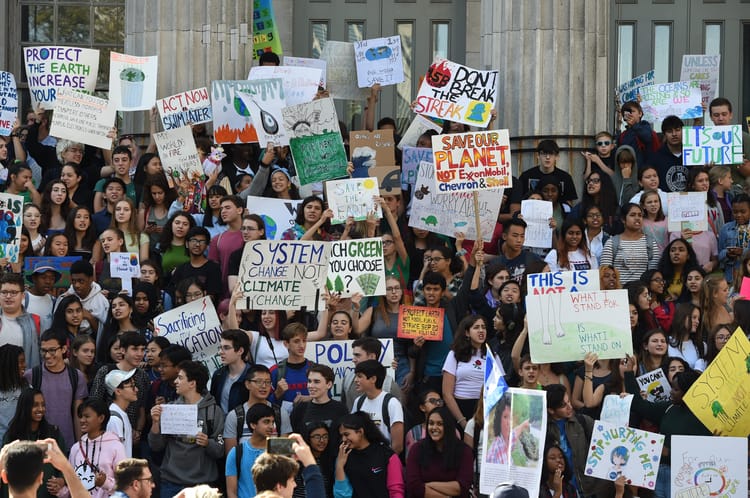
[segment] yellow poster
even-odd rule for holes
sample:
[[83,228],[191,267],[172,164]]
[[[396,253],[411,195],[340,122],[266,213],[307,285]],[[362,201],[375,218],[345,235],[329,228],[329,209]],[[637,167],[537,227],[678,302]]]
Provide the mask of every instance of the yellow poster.
[[684,396],[685,403],[708,429],[724,436],[734,436],[745,437],[750,435],[750,342],[739,327],[727,343],[699,378]]

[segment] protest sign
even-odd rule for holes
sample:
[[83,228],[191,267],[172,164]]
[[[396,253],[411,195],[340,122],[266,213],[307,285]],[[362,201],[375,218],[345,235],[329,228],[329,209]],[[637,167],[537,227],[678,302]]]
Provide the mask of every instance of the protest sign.
[[50,256],[40,256],[38,257],[28,257],[24,258],[24,275],[30,282],[30,276],[34,268],[41,266],[48,266],[53,268],[61,274],[61,278],[54,284],[54,288],[68,289],[71,285],[70,278],[70,268],[74,262],[82,259],[81,256],[54,257]]
[[618,394],[605,395],[600,416],[600,420],[610,423],[617,426],[627,427],[629,425],[630,411],[633,398],[633,394],[628,394],[622,397]]
[[0,71],[0,136],[7,136],[11,134],[15,121],[18,117],[18,103],[17,88],[15,78],[12,73],[4,71]]
[[354,42],[355,60],[359,88],[369,88],[376,84],[383,86],[396,84],[404,81],[403,59],[402,57],[401,38],[398,34],[388,37],[378,38]]
[[368,169],[369,175],[378,179],[380,194],[382,196],[402,195],[400,182],[401,178],[401,170],[399,166],[394,165],[392,166],[378,166]]
[[301,200],[291,200],[262,197],[248,196],[247,201],[247,207],[248,213],[258,214],[264,221],[266,239],[273,240],[280,240],[284,231],[293,227],[295,223],[295,219]]
[[328,291],[338,293],[343,297],[349,297],[357,293],[367,296],[381,296],[386,294],[384,264],[382,246],[382,240],[378,238],[368,238],[336,241],[332,242],[326,286]]
[[283,118],[281,110],[285,105],[283,84],[281,78],[273,78],[269,79],[257,79],[249,81],[245,88],[237,93],[249,112],[256,131],[260,147],[268,147],[270,142],[271,146],[289,145],[289,139],[281,123]]
[[527,275],[527,292],[534,295],[543,294],[569,292],[577,292],[600,291],[599,270],[578,270],[576,271],[560,271],[531,274]]
[[675,498],[704,497],[743,498],[747,497],[747,463],[748,443],[747,438],[725,437],[671,435],[671,496]]
[[20,246],[20,242],[23,220],[23,210],[24,200],[23,196],[5,193],[0,193],[0,259],[7,258],[10,263],[14,263],[18,262]]
[[256,60],[265,52],[272,52],[279,56],[282,56],[282,50],[281,41],[273,9],[273,4],[272,0],[254,0],[253,13],[253,59]]
[[54,109],[58,88],[67,88],[93,94],[96,85],[99,62],[99,50],[64,46],[29,46],[23,48],[24,61],[31,100],[32,108],[36,109],[40,106],[46,109]]
[[439,134],[442,130],[442,126],[428,118],[417,113],[397,145],[398,148],[402,150],[407,146],[416,146],[419,137],[429,130],[432,130]]
[[163,168],[168,177],[177,179],[184,178],[190,179],[191,183],[199,181],[203,173],[203,167],[201,163],[190,127],[180,127],[153,134],[158,150]]
[[326,280],[329,263],[330,246],[327,242],[311,241],[288,241],[259,240],[246,243],[243,253],[239,273],[240,286],[244,297],[238,301],[237,309],[297,310],[305,307],[315,309]]
[[363,177],[374,176],[368,171],[372,168],[378,166],[392,166],[396,164],[395,157],[395,144],[393,136],[393,130],[389,129],[375,130],[371,132],[365,130],[353,131],[350,132],[349,143],[351,154],[351,160],[354,166],[352,177]]
[[332,98],[326,98],[307,103],[282,108],[283,125],[289,137],[290,150],[294,159],[298,177],[301,185],[338,178],[346,177],[348,161],[339,128],[338,120]]
[[317,68],[286,66],[256,66],[251,68],[247,80],[281,78],[283,84],[284,98],[286,105],[294,105],[302,103],[311,102],[317,93],[318,88],[321,78],[321,70]]
[[420,86],[414,109],[415,113],[486,128],[490,120],[490,115],[497,102],[498,70],[478,70],[444,59],[438,59],[430,66]]
[[258,137],[249,112],[244,102],[240,97],[238,93],[251,89],[250,82],[246,80],[216,80],[211,83],[211,97],[213,121],[214,138],[217,144],[236,143],[245,143],[258,142]]
[[109,98],[112,105],[115,109],[125,111],[148,110],[155,104],[156,98],[157,75],[158,67],[158,56],[141,57],[111,52],[110,57],[109,90]]
[[381,207],[375,204],[374,197],[379,195],[378,178],[350,178],[346,179],[327,181],[325,185],[328,206],[333,212],[332,224],[344,224],[349,216],[353,217],[355,221],[364,221],[372,212],[378,220],[383,217]]
[[625,82],[617,87],[616,91],[618,102],[620,106],[626,102],[631,101],[637,101],[639,89],[644,86],[649,85],[654,83],[655,71],[650,69],[650,71]]
[[206,296],[163,313],[154,319],[154,334],[167,338],[171,343],[183,346],[191,352],[193,361],[199,361],[207,367],[210,375],[222,365],[218,350],[221,338],[222,326],[210,297]]
[[663,435],[626,427],[619,426],[602,421],[595,421],[584,472],[588,476],[613,481],[622,475],[626,476],[629,484],[649,489],[654,489],[664,440]]
[[160,424],[160,433],[164,435],[193,436],[202,431],[198,426],[198,404],[181,404],[163,403]]
[[188,126],[212,121],[213,118],[209,93],[206,87],[199,88],[183,92],[161,99],[157,100],[156,105],[163,126],[165,130]]
[[724,347],[719,352],[717,356],[706,368],[699,378],[685,394],[683,399],[695,416],[713,433],[719,432],[724,436],[747,437],[750,433],[750,397],[746,386],[750,377],[750,343],[739,326]]
[[417,306],[411,306],[401,305],[399,308],[399,319],[397,333],[397,338],[414,339],[422,336],[426,340],[441,341],[443,337],[444,319],[444,308],[437,308]]
[[644,112],[643,120],[649,121],[655,130],[659,129],[662,121],[666,116],[675,115],[683,119],[690,119],[701,118],[703,114],[701,103],[701,96],[700,83],[696,81],[683,81],[679,82],[662,83],[643,86],[639,90],[641,97],[640,104]]
[[106,100],[79,91],[60,88],[57,92],[55,112],[52,117],[50,135],[59,138],[71,140],[104,149],[112,148],[112,139],[109,135],[115,123],[116,110]]
[[708,105],[711,100],[719,96],[719,87],[720,65],[721,56],[719,54],[711,55],[697,55],[683,54],[680,81],[699,81],[702,98],[702,103],[708,110]]
[[696,231],[704,231],[708,229],[707,210],[705,199],[705,192],[667,192],[667,207],[668,231],[673,232],[679,232],[684,229],[690,229]]
[[553,207],[552,202],[540,200],[530,200],[521,201],[521,213],[527,225],[524,245],[528,247],[547,248],[552,248],[552,241],[553,229],[549,227],[550,219],[553,215]]
[[628,296],[626,290],[613,290],[570,293],[526,295],[529,343],[531,356],[533,363],[547,363],[582,360],[587,352],[597,353],[600,359],[622,358],[633,352],[629,316]]
[[712,163],[720,165],[743,164],[743,158],[742,125],[728,125],[726,126],[703,126],[683,127],[683,146],[682,163],[687,166],[700,166]]
[[[468,240],[476,240],[477,236],[475,219],[474,198],[474,192],[436,193],[432,190],[434,171],[433,164],[426,162],[421,162],[416,181],[412,201],[411,215],[409,219],[409,226],[453,237],[456,232],[463,232]],[[489,242],[492,238],[503,197],[503,188],[477,191],[481,234],[483,240]]]
[[670,400],[671,388],[669,382],[664,373],[663,369],[658,368],[636,378],[641,392],[646,392],[646,399],[651,402],[665,402]]
[[321,69],[321,78],[319,82],[319,87],[326,88],[326,78],[327,64],[325,60],[310,58],[288,56],[284,56],[282,60],[283,66],[288,66]]
[[441,192],[472,191],[494,188],[512,187],[511,157],[508,130],[493,130],[458,134],[436,135],[431,138],[435,169],[435,185],[437,190]]
[[405,146],[402,150],[401,182],[403,190],[408,190],[410,186],[414,186],[418,175],[419,164],[423,161],[430,163],[433,161],[432,149],[428,148]]
[[[305,352],[305,357],[315,364],[329,366],[334,372],[334,382],[331,391],[331,397],[340,401],[343,390],[343,381],[348,372],[353,372],[354,366],[352,359],[352,340],[327,340],[323,341],[308,342]],[[381,351],[378,361],[389,370],[394,357],[394,339],[379,339],[382,345]]]
[[511,481],[527,490],[530,496],[539,496],[539,486],[542,468],[545,463],[543,456],[546,437],[547,419],[546,396],[544,391],[515,388],[509,388],[502,398],[488,413],[482,433],[484,451],[480,455],[479,492],[491,495],[498,484]]
[[320,59],[326,61],[327,67],[326,81],[327,85],[326,88],[329,92],[330,96],[335,99],[340,99],[361,101],[366,99],[370,92],[369,88],[363,89],[359,88],[357,79],[354,47],[353,43],[330,40],[328,40],[325,45],[320,55]]
[[739,294],[741,298],[746,300],[750,299],[750,278],[747,277],[743,277]]
[[122,290],[126,292],[129,296],[132,296],[132,278],[140,278],[140,267],[138,253],[120,252],[110,253],[110,273],[111,277],[120,278],[122,285]]

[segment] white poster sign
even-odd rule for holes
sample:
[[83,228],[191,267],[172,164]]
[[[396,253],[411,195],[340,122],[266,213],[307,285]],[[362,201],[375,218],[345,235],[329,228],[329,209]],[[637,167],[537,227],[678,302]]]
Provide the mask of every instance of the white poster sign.
[[54,137],[71,140],[103,149],[109,150],[112,146],[112,137],[107,135],[112,132],[115,121],[116,110],[108,101],[79,91],[60,88],[57,93],[55,113],[53,114],[50,133]]
[[553,207],[552,202],[540,200],[523,200],[521,203],[521,212],[523,219],[527,224],[525,235],[525,241],[524,245],[528,247],[545,248],[552,248],[552,241],[553,229],[549,227],[550,219],[553,215]]
[[168,435],[191,436],[196,435],[200,430],[198,427],[198,404],[176,404],[168,403],[162,405],[162,410],[160,422],[160,428],[161,434]]
[[15,120],[18,118],[18,103],[17,88],[15,78],[12,73],[5,71],[0,71],[0,136],[7,136],[11,134]]
[[327,62],[327,88],[332,98],[337,99],[353,100],[360,101],[365,100],[369,93],[369,89],[360,89],[358,83],[354,50],[353,43],[328,40],[325,45],[319,58]]
[[99,50],[64,46],[29,46],[23,48],[24,60],[32,106],[35,110],[40,106],[45,109],[54,109],[57,96],[57,89],[66,88],[92,94],[94,92],[97,80],[99,61]]
[[325,88],[326,86],[326,79],[327,65],[325,60],[310,58],[288,56],[284,56],[282,61],[284,66],[289,66],[320,69],[321,71],[321,79],[318,86]]
[[163,126],[165,130],[209,122],[213,119],[209,93],[206,87],[186,91],[161,99],[157,100],[156,105]]
[[109,94],[110,101],[115,109],[125,111],[147,110],[154,106],[156,99],[157,76],[158,66],[158,56],[141,57],[111,52],[110,57]]
[[378,38],[360,41],[354,43],[356,67],[359,88],[368,88],[378,83],[383,86],[396,84],[404,81],[404,74],[400,35],[395,35],[390,37]]
[[251,68],[247,80],[281,78],[283,83],[284,95],[286,106],[309,102],[311,102],[316,95],[321,78],[321,70],[317,68],[286,66],[255,66]]
[[273,240],[281,240],[282,234],[287,230],[294,226],[298,208],[302,201],[251,196],[247,197],[247,207],[248,213],[258,214],[264,221],[266,239]]

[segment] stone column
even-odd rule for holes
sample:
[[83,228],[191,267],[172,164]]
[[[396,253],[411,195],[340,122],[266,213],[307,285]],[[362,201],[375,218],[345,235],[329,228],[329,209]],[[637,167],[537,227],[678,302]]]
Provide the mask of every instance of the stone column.
[[[481,60],[483,67],[498,69],[500,73],[498,117],[497,127],[509,129],[516,152],[513,157],[515,174],[536,165],[532,151],[540,138],[522,139],[517,137],[541,137],[553,135],[588,136],[610,127],[612,109],[608,79],[610,15],[610,2],[591,0],[482,0],[482,39]],[[562,150],[558,166],[571,172],[576,181],[580,199],[581,174],[585,165],[577,149],[592,146],[592,139],[556,139]]]

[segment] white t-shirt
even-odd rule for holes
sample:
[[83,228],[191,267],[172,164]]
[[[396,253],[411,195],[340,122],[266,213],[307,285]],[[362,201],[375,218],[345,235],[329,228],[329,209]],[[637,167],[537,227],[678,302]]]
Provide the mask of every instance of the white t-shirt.
[[54,300],[50,295],[37,296],[26,290],[25,295],[29,302],[24,306],[27,312],[38,315],[40,318],[40,325],[41,331],[45,331],[52,327],[53,318]]
[[274,349],[272,352],[266,337],[262,336],[256,331],[251,331],[252,339],[252,343],[250,349],[254,362],[265,366],[269,368],[284,359],[287,359],[289,355],[287,350],[282,341],[269,337]]
[[125,448],[126,457],[131,459],[132,455],[133,440],[132,437],[132,427],[129,421],[127,413],[122,410],[119,406],[114,403],[109,406],[110,412],[118,413],[120,417],[111,414],[106,430],[115,434],[123,444]]
[[23,341],[23,331],[16,319],[4,316],[0,317],[2,327],[0,330],[0,345],[10,344],[22,347],[24,346]]
[[443,371],[451,374],[456,378],[454,392],[455,399],[479,399],[482,395],[482,391],[484,380],[485,362],[485,358],[476,350],[468,362],[457,362],[453,351],[449,351],[443,366]]
[[549,266],[551,271],[568,270],[582,270],[597,269],[599,265],[598,266],[597,258],[592,254],[587,256],[582,250],[570,251],[568,253],[568,267],[566,268],[559,267],[557,250],[553,249],[545,256],[545,261]]
[[383,410],[382,406],[386,393],[382,391],[376,398],[370,399],[363,395],[356,399],[352,408],[352,414],[358,410],[359,399],[364,396],[365,398],[360,409],[369,415],[371,419],[379,429],[389,443],[391,442],[390,427],[396,423],[404,423],[404,418],[403,409],[398,399],[394,397],[389,400],[388,405],[388,412],[390,420],[390,426],[384,424],[382,418]]

